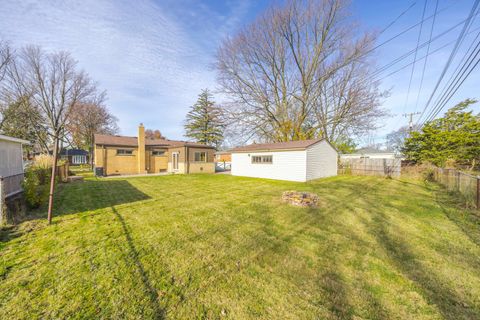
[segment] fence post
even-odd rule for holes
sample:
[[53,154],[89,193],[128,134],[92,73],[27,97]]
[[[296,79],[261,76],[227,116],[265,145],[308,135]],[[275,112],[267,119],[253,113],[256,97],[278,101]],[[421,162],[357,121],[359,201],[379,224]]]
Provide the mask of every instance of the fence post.
[[1,225],[5,224],[7,220],[6,213],[5,193],[4,180],[4,179],[1,175],[0,177],[0,225]]

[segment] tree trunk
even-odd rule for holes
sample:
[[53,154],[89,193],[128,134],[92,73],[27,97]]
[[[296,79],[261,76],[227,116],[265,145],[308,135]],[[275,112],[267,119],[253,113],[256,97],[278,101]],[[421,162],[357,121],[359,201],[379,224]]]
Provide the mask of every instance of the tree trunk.
[[54,198],[55,178],[57,170],[56,169],[57,165],[58,145],[58,136],[54,136],[54,140],[53,159],[51,176],[50,187],[49,199],[48,214],[48,224],[51,224],[52,220],[52,219],[53,202]]

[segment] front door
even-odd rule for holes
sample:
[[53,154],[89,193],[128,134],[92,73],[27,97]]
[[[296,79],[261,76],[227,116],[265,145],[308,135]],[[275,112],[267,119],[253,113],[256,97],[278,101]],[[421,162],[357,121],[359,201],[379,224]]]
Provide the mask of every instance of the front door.
[[177,152],[173,152],[172,155],[172,167],[174,171],[178,171],[179,153]]

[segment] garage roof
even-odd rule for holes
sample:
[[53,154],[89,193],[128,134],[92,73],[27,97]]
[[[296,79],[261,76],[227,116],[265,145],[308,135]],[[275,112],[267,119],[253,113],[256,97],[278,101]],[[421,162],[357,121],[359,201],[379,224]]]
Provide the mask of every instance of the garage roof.
[[24,144],[30,144],[30,142],[29,141],[17,138],[3,135],[0,134],[0,140],[2,140],[6,141],[19,143]]
[[286,150],[304,150],[313,145],[325,139],[312,139],[310,140],[303,140],[283,142],[271,143],[259,144],[255,143],[245,146],[235,148],[230,150],[232,153],[241,152],[265,151]]

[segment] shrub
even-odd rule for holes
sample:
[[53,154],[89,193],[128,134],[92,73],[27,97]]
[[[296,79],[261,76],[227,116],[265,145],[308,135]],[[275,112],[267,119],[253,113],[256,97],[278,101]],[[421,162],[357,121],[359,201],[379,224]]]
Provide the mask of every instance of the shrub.
[[32,165],[34,167],[44,169],[51,168],[52,166],[53,161],[53,157],[47,154],[43,154],[36,156]]
[[25,197],[27,203],[30,208],[37,208],[44,204],[48,198],[49,190],[49,182],[50,174],[48,168],[39,169],[35,167],[29,167],[25,173],[25,178],[23,182],[23,186]]
[[434,173],[434,169],[432,167],[428,167],[422,172],[423,178],[424,180],[429,182],[433,182],[435,179]]

